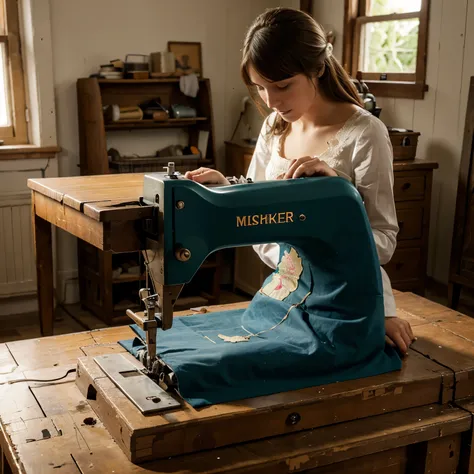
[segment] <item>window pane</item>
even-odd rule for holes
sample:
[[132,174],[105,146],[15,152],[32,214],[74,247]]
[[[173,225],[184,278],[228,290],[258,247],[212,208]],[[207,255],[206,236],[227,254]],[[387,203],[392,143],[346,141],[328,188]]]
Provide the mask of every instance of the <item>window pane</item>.
[[0,46],[0,127],[11,126],[11,117],[9,99],[7,78],[8,78],[6,63],[5,44],[1,43]]
[[401,20],[367,23],[362,26],[361,35],[361,45],[359,65],[359,69],[363,72],[398,73],[416,73],[416,67],[419,25],[419,19],[410,19],[408,20]]
[[421,7],[421,0],[367,0],[367,15],[371,16],[376,15],[383,15],[397,13],[404,13],[420,11]]

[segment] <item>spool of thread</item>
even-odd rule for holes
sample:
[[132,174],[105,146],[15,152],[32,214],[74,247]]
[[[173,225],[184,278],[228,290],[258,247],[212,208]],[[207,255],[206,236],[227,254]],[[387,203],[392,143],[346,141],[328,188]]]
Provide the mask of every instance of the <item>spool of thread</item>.
[[156,121],[166,121],[168,120],[168,116],[167,112],[163,111],[154,111],[153,114],[153,120]]

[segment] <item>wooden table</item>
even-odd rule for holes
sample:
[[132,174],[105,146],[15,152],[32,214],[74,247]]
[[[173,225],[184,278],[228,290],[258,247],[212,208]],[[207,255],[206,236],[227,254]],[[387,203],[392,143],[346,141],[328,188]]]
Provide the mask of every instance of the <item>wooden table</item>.
[[[273,473],[304,472],[322,474],[338,472],[391,474],[403,472],[441,474],[454,472],[465,473],[472,472],[471,450],[474,385],[474,320],[414,294],[396,292],[396,299],[399,315],[410,321],[418,338],[399,372],[347,382],[343,391],[335,384],[317,388],[321,394],[316,413],[324,419],[320,428],[285,434],[281,436],[223,447],[143,464],[139,466],[130,463],[75,384],[75,373],[56,383],[40,383],[29,381],[10,384],[4,382],[25,379],[43,379],[63,376],[67,370],[76,367],[78,357],[123,351],[117,340],[133,337],[128,326],[0,344],[0,441],[3,459],[1,472],[66,474],[144,473]],[[397,411],[397,400],[404,400],[405,409]],[[215,405],[216,414],[226,411],[219,405]],[[224,307],[235,309],[238,304]]]
[[[113,427],[113,417],[103,413],[98,417],[99,407],[86,400],[74,382],[75,374],[53,384],[28,381],[7,384],[12,380],[55,378],[76,367],[78,357],[123,351],[117,340],[133,337],[129,326],[16,342],[0,345],[0,443],[2,450],[0,472],[57,473],[238,472],[274,473],[287,472],[381,472],[385,474],[403,472],[425,473],[474,472],[474,465],[471,461],[472,415],[474,411],[474,320],[410,293],[396,293],[399,316],[409,320],[418,338],[401,371],[370,378],[318,387],[240,402],[231,409],[226,404],[179,415],[184,423],[177,442],[185,444],[188,450],[198,452],[137,466],[130,463],[107,429]],[[101,249],[118,252],[133,251],[140,249],[138,226],[143,218],[151,217],[151,208],[139,206],[137,200],[142,191],[143,174],[116,175],[30,180],[34,212],[41,328],[43,334],[53,334],[53,280],[51,223]],[[314,428],[296,432],[291,426],[280,436],[273,436],[269,427],[275,425],[293,402]],[[238,426],[241,413],[247,414],[247,423],[253,423],[257,440],[241,442]],[[225,443],[206,428],[208,420],[219,426],[217,432],[230,442]],[[169,441],[165,448],[172,452],[175,447]],[[305,400],[311,400],[311,405],[305,406]]]
[[140,249],[139,234],[137,230],[140,220],[152,216],[152,208],[138,205],[138,199],[142,194],[144,173],[125,174],[37,179],[28,179],[28,185],[32,192],[32,204],[34,219],[35,245],[37,260],[37,278],[40,322],[42,335],[53,335],[53,260],[51,224],[56,226],[102,250],[117,252],[135,251]]

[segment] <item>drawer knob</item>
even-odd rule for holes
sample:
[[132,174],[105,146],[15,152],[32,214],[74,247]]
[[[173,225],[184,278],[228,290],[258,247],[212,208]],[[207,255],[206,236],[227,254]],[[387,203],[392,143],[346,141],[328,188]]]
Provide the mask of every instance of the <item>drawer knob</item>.
[[286,424],[290,426],[295,425],[299,423],[301,419],[301,415],[298,413],[296,412],[289,414],[286,420]]
[[401,262],[397,262],[399,263],[396,263],[395,267],[397,271],[401,269],[402,268],[404,264]]
[[402,229],[404,226],[404,221],[399,221],[398,224],[400,230],[402,230]]
[[411,187],[411,183],[407,182],[402,185],[402,190],[404,190],[404,191],[409,189]]

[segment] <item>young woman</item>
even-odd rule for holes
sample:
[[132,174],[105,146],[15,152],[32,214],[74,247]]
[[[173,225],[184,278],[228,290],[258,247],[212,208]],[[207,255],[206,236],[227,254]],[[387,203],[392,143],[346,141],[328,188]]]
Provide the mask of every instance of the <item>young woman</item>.
[[[290,179],[305,176],[340,176],[352,182],[362,196],[373,233],[381,266],[388,263],[395,249],[398,229],[393,191],[392,149],[387,130],[382,122],[365,110],[349,77],[332,53],[332,45],[326,41],[322,28],[308,15],[298,10],[276,7],[260,15],[249,28],[244,44],[241,71],[245,83],[252,89],[256,89],[260,97],[273,112],[265,119],[247,175],[254,180]],[[384,293],[385,329],[389,343],[396,346],[405,355],[414,337],[409,323],[397,317],[391,283],[385,270],[381,268]],[[216,170],[202,168],[186,173],[186,177],[200,183],[230,184],[228,180]],[[253,246],[261,259],[272,268],[276,268],[279,260],[279,247],[276,243]]]

